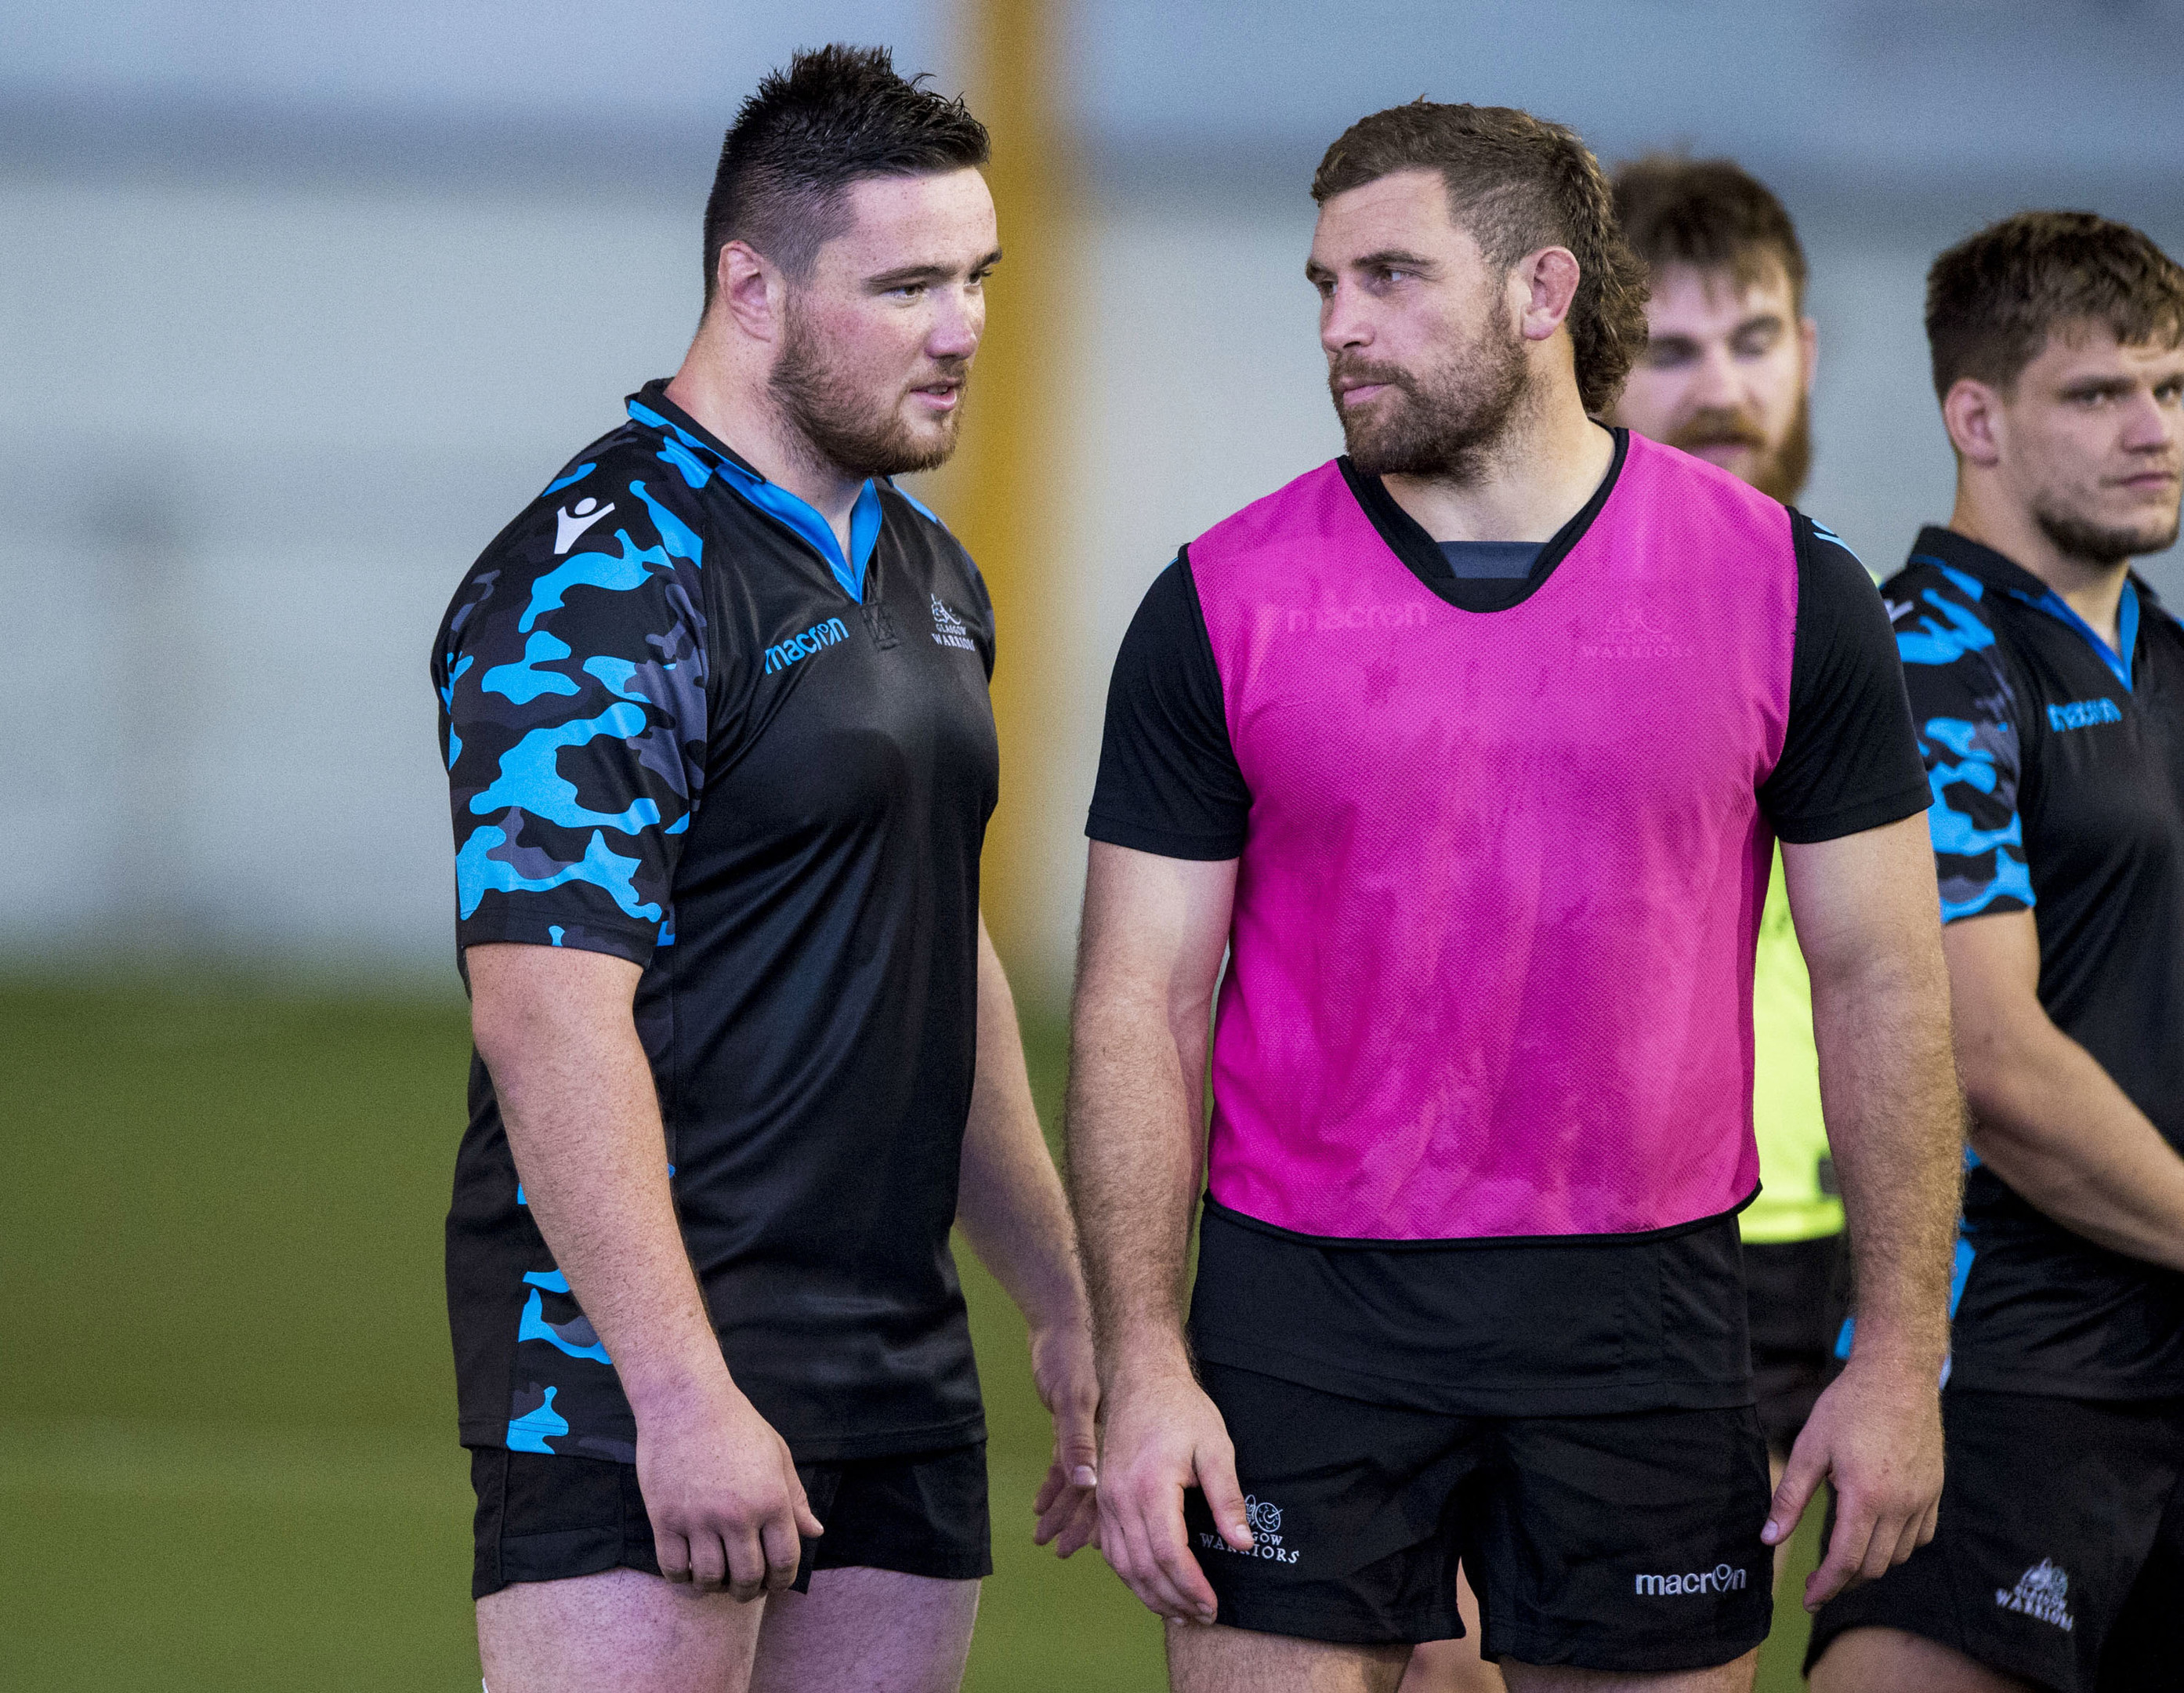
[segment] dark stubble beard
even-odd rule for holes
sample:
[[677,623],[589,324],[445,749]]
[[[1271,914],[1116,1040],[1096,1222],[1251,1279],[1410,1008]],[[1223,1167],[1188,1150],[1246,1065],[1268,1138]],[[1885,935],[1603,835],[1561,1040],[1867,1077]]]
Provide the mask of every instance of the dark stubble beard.
[[[769,393],[816,459],[855,477],[887,477],[935,469],[955,450],[964,389],[959,389],[957,409],[943,418],[937,435],[921,435],[900,415],[900,390],[882,405],[827,359],[826,346],[792,303],[787,311],[782,347],[768,381]],[[962,378],[967,372],[967,361],[938,361],[933,374]]]
[[2034,506],[2033,516],[2046,537],[2064,556],[2097,567],[2111,568],[2132,557],[2160,552],[2175,544],[2179,535],[2179,515],[2173,511],[2164,527],[2153,529],[2106,528],[2044,502]]
[[[1358,471],[1374,476],[1402,475],[1468,483],[1479,478],[1529,394],[1529,377],[1524,348],[1505,306],[1502,305],[1462,355],[1423,377],[1395,366],[1345,356],[1330,366],[1329,381],[1349,455]],[[1346,409],[1334,383],[1344,377],[1386,383],[1401,394],[1401,404],[1375,401],[1362,416]]]

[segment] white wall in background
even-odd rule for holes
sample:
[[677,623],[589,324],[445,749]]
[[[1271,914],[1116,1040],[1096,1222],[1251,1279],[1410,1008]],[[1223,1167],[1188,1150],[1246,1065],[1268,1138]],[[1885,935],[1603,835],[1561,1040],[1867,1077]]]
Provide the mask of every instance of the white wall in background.
[[452,931],[448,835],[426,660],[439,616],[467,563],[570,454],[618,420],[621,395],[678,360],[695,317],[694,213],[599,198],[454,200],[421,193],[0,184],[0,831],[13,859],[0,883],[0,946],[45,946],[81,936],[413,965],[445,962]]

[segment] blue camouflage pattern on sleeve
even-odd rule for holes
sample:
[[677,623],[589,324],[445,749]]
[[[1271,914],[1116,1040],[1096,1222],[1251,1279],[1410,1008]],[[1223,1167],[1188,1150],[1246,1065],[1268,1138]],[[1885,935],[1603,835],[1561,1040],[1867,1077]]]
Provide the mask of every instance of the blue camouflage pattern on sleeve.
[[687,498],[687,478],[632,440],[610,439],[554,480],[476,564],[458,595],[433,665],[454,822],[459,947],[504,940],[607,952],[642,964],[672,938],[671,881],[682,838],[702,790],[708,717],[702,539],[673,506]]
[[2033,908],[2035,901],[2025,852],[2019,796],[2022,765],[2019,702],[2002,659],[1985,603],[1985,586],[1970,575],[1921,557],[1888,585],[1886,595],[1931,791],[1928,824],[1936,855],[1942,921]]

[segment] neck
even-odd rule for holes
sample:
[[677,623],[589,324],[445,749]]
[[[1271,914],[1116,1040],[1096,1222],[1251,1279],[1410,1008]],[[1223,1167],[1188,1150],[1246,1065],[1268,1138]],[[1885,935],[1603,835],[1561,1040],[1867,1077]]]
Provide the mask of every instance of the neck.
[[819,512],[833,531],[847,556],[850,514],[866,478],[828,461],[783,413],[770,388],[766,349],[728,343],[716,331],[715,317],[709,313],[685,359],[666,390],[670,400],[749,463],[760,475],[801,499]]
[[2100,562],[2066,552],[2058,546],[2025,504],[1970,475],[1960,473],[1957,499],[1950,520],[1951,529],[2008,557],[2052,589],[2113,650],[2120,649],[2120,602],[2129,573],[2129,559]]
[[1462,478],[1390,473],[1383,479],[1391,496],[1436,541],[1546,542],[1586,504],[1605,476],[1613,456],[1613,436],[1585,415],[1573,380],[1548,378],[1536,385],[1534,400],[1520,407],[1504,435],[1473,474]]

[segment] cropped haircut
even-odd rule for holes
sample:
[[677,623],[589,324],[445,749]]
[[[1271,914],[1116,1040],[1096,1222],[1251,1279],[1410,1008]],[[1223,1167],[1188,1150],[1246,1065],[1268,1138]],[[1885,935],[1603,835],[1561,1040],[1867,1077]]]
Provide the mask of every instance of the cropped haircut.
[[1681,264],[1703,272],[1728,272],[1742,288],[1769,281],[1771,266],[1779,265],[1790,283],[1793,308],[1802,312],[1808,264],[1792,220],[1774,193],[1734,162],[1726,159],[1695,159],[1669,154],[1652,154],[1624,165],[1616,171],[1613,186],[1618,221],[1626,241],[1654,276],[1665,266]]
[[844,192],[855,181],[878,176],[911,176],[983,166],[990,156],[988,131],[959,98],[950,99],[922,87],[926,75],[906,80],[894,70],[889,49],[834,44],[795,53],[786,70],[770,72],[741,108],[725,137],[704,221],[705,299],[709,306],[716,292],[718,254],[730,241],[742,240],[800,282],[808,276],[821,245],[848,227]]
[[2007,394],[2054,332],[2085,324],[2105,325],[2123,344],[2184,342],[2184,270],[2137,229],[2082,211],[2028,211],[2000,221],[1940,254],[1928,274],[1925,317],[1936,391],[1943,399],[1957,381],[1969,377]]
[[1612,194],[1596,159],[1572,130],[1513,109],[1434,103],[1423,99],[1373,114],[1351,126],[1328,149],[1312,182],[1316,204],[1398,171],[1417,169],[1436,170],[1447,187],[1453,218],[1476,239],[1489,263],[1506,269],[1539,248],[1560,245],[1571,252],[1580,265],[1580,283],[1568,317],[1581,400],[1588,412],[1602,413],[1613,403],[1646,337],[1645,271],[1618,231]]

